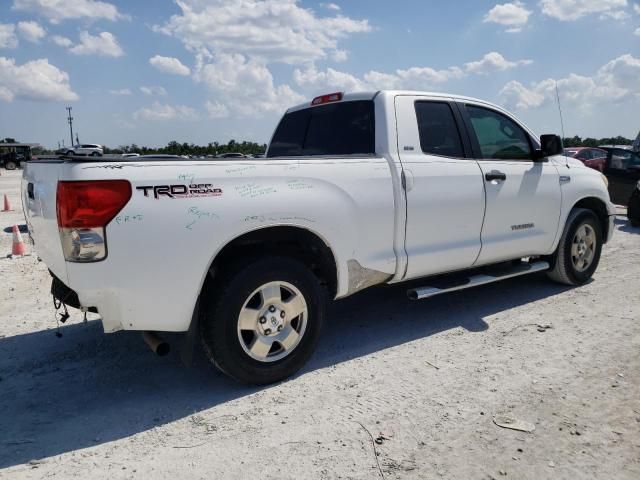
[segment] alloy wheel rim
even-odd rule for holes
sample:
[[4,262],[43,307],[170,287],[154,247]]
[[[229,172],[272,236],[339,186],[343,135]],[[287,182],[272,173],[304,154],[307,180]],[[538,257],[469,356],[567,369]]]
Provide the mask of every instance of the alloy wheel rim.
[[571,257],[574,268],[579,272],[583,272],[588,269],[591,265],[595,256],[596,238],[594,229],[589,224],[584,224],[579,227],[574,236],[571,248]]
[[282,281],[274,281],[265,284],[256,289],[248,296],[239,313],[237,327],[239,341],[245,353],[255,360],[266,363],[278,361],[290,355],[300,343],[306,329],[308,314],[307,304],[300,290],[290,283]]

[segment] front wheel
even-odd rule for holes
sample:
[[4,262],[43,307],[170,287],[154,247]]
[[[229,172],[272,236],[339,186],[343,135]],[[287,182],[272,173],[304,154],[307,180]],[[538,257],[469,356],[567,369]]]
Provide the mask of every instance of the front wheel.
[[326,299],[325,293],[317,278],[304,264],[287,257],[273,257],[255,261],[221,275],[218,282],[207,285],[203,293],[203,307],[200,319],[201,337],[205,352],[217,368],[238,381],[254,384],[269,384],[289,377],[301,368],[312,354],[318,342],[323,322]]
[[98,152],[95,151],[91,153],[91,156],[98,157],[96,156],[100,156],[102,155]]
[[573,286],[585,284],[590,280],[598,265],[602,247],[602,230],[599,220],[591,210],[583,209],[574,209],[569,216],[557,249],[552,260],[554,267],[548,274],[551,279],[560,283]]
[[5,162],[5,169],[8,170],[14,170],[17,168],[17,164],[15,161],[11,160]]

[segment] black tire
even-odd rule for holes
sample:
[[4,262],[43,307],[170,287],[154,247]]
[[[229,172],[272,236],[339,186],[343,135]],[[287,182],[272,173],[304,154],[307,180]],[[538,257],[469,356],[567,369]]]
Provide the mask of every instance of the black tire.
[[72,150],[68,150],[65,155],[67,156],[71,156],[75,155],[75,152]]
[[[567,285],[575,286],[587,283],[591,278],[598,266],[603,242],[602,229],[599,220],[591,210],[579,208],[575,208],[569,215],[562,235],[559,242],[558,248],[552,257],[553,269],[547,273],[549,278],[556,282]],[[595,234],[595,241],[593,257],[588,267],[581,271],[575,266],[572,256],[572,248],[577,231],[585,225],[589,226]]]
[[[294,374],[305,364],[317,346],[323,324],[326,305],[326,292],[315,275],[302,262],[286,257],[272,257],[253,261],[221,273],[215,281],[207,283],[201,297],[203,306],[200,315],[200,330],[203,347],[209,359],[219,370],[240,382],[258,385],[270,384],[284,379]],[[275,361],[266,362],[254,359],[243,349],[238,331],[238,320],[239,314],[245,303],[256,289],[271,282],[286,282],[298,289],[307,305],[306,326],[298,344],[285,357]]]
[[95,151],[91,153],[91,156],[98,157],[96,156],[100,156],[102,155],[98,152],[95,152]]
[[8,170],[14,170],[17,168],[17,164],[16,162],[12,160],[9,160],[5,162],[5,169]]

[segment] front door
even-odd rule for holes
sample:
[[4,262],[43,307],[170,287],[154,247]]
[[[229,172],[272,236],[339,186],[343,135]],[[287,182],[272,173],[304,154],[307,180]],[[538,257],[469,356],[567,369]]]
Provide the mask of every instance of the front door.
[[476,264],[481,265],[528,256],[549,253],[558,231],[561,206],[561,193],[558,170],[551,162],[533,161],[533,142],[527,131],[506,114],[482,105],[468,103],[460,106],[471,137],[474,154],[481,168],[486,192],[486,212],[481,234],[482,248]]
[[483,180],[478,164],[472,157],[468,139],[462,133],[461,118],[454,103],[447,99],[416,96],[396,96],[396,109],[398,144],[404,177],[407,207],[405,246],[408,258],[406,279],[471,267],[480,252],[480,235],[485,205]]

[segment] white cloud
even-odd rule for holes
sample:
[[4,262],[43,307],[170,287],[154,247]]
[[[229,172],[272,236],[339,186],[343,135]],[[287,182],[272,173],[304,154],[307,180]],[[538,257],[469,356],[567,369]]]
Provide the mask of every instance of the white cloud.
[[78,96],[70,87],[68,74],[49,63],[47,59],[40,59],[27,62],[18,66],[13,58],[0,57],[0,99],[11,102],[15,97],[33,100],[54,101],[70,101],[77,100]]
[[149,59],[149,63],[154,67],[159,70],[165,73],[174,74],[184,76],[188,76],[192,71],[186,66],[177,58],[156,55]]
[[112,95],[119,96],[128,96],[132,95],[132,91],[130,89],[126,88],[122,89],[116,90],[111,90],[108,92]]
[[331,59],[337,62],[343,62],[347,60],[348,58],[348,53],[346,50],[342,50],[338,49],[333,52],[331,57],[333,58]]
[[640,15],[640,4],[636,3],[633,4],[633,9],[636,14]]
[[329,17],[319,17],[311,10],[299,6],[297,0],[212,0],[205,2],[201,0],[182,0],[177,2],[182,14],[174,15],[163,26],[155,26],[154,30],[179,38],[190,50],[211,57],[222,54],[241,54],[252,59],[257,59],[265,63],[280,62],[292,64],[306,63],[325,58],[338,49],[338,41],[354,33],[367,32],[371,30],[367,20],[355,20],[340,14]]
[[216,119],[225,118],[229,117],[230,113],[227,106],[217,101],[214,102],[210,101],[206,101],[205,106],[206,109],[210,118]]
[[80,34],[80,43],[68,49],[70,52],[76,55],[92,55],[114,57],[119,57],[124,55],[123,51],[114,35],[108,32],[102,32],[95,36],[86,31],[82,31]]
[[503,102],[511,106],[521,110],[525,110],[531,108],[535,108],[541,106],[545,101],[545,96],[540,92],[527,88],[518,81],[510,81],[501,89],[500,94]]
[[628,3],[627,0],[542,0],[541,3],[543,14],[562,21],[573,21],[591,14],[611,14],[627,7]]
[[143,94],[151,96],[155,95],[158,96],[166,96],[167,92],[163,87],[159,86],[142,86],[141,85],[140,90]]
[[218,94],[225,99],[225,104],[228,109],[239,116],[259,115],[265,112],[281,112],[287,107],[303,101],[304,97],[292,90],[289,85],[275,85],[272,74],[266,66],[257,60],[248,59],[241,55],[219,55],[213,63],[202,65],[195,75],[195,79],[202,82],[213,92]]
[[334,3],[321,3],[320,5],[325,8],[331,10],[337,11],[341,11],[341,7],[338,5]]
[[298,87],[306,89],[313,93],[341,90],[350,92],[359,91],[374,91],[382,89],[405,89],[428,90],[464,77],[468,74],[486,74],[496,71],[501,71],[531,64],[531,60],[508,61],[500,54],[496,52],[490,52],[480,60],[465,64],[464,69],[456,66],[438,70],[430,67],[413,67],[406,69],[399,69],[390,73],[371,70],[364,74],[362,78],[330,68],[323,71],[311,65],[303,69],[294,70],[294,81]]
[[15,34],[15,26],[12,24],[0,24],[0,48],[16,48],[18,45],[18,39]]
[[182,105],[176,105],[162,104],[156,101],[149,107],[142,108],[133,113],[133,118],[136,120],[158,121],[179,120],[195,120],[198,116],[193,108]]
[[82,18],[115,20],[127,18],[126,16],[120,14],[115,6],[109,3],[95,0],[14,0],[12,9],[32,13],[46,17],[51,23],[56,24],[69,19],[78,19]]
[[73,43],[69,38],[58,35],[54,35],[50,38],[56,45],[67,48],[72,47]]
[[303,70],[296,69],[294,72],[294,81],[298,86],[315,93],[334,91],[343,91],[350,92],[365,91],[373,89],[370,83],[365,79],[360,79],[348,73],[339,71],[329,68],[324,71],[319,71],[315,66],[311,66]]
[[572,74],[558,80],[550,79],[532,83],[529,88],[516,81],[509,82],[500,92],[501,99],[506,105],[520,109],[536,108],[546,103],[555,101],[556,90],[556,81],[562,103],[581,106],[587,106],[596,104],[640,100],[640,85],[637,80],[640,76],[640,60],[629,54],[625,54],[609,62],[599,69],[593,77]]
[[331,91],[345,91],[349,92],[372,91],[383,89],[429,89],[455,79],[462,78],[465,74],[461,68],[453,67],[442,70],[438,70],[428,67],[412,67],[404,70],[400,68],[393,73],[386,73],[375,71],[370,71],[364,74],[362,79],[348,73],[329,68],[324,71],[319,71],[312,65],[304,70],[296,69],[294,73],[294,81],[299,87],[307,89],[316,94]]
[[527,23],[532,11],[528,10],[523,3],[519,1],[516,1],[511,3],[497,4],[486,14],[483,20],[484,23],[496,23],[508,27],[506,31],[510,33],[515,33],[520,32]]
[[22,21],[17,24],[17,29],[20,35],[28,41],[36,43],[46,36],[46,31],[41,25],[34,21]]
[[532,60],[507,61],[499,52],[490,52],[484,56],[481,60],[467,63],[465,65],[467,72],[479,74],[487,74],[496,71],[502,71],[533,63]]
[[608,19],[619,20],[617,21],[625,20],[629,18],[630,18],[630,14],[623,10],[614,10],[612,11],[607,11],[600,15],[600,19],[604,20]]
[[634,31],[634,35],[636,36],[640,36],[640,28],[638,28]]

